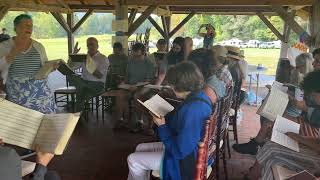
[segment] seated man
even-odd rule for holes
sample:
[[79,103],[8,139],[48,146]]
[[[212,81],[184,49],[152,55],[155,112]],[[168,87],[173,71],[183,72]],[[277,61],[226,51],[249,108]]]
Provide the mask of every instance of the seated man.
[[[73,68],[73,69],[77,69],[81,68],[82,72],[81,79],[75,75],[67,77],[70,81],[72,85],[76,86],[77,95],[76,108],[77,111],[81,111],[84,107],[85,101],[92,97],[96,96],[103,92],[105,88],[106,77],[109,64],[107,57],[100,53],[98,50],[99,47],[97,38],[91,37],[87,39],[88,56],[86,62],[78,64],[69,61],[69,66]],[[95,69],[94,72],[88,72],[91,71],[87,68],[87,64],[91,59],[95,65]],[[79,44],[76,44],[74,52],[75,54],[79,52],[80,49],[76,46]]]
[[110,54],[108,57],[110,64],[109,76],[110,84],[111,88],[116,88],[120,82],[122,78],[122,81],[124,76],[125,78],[128,62],[128,57],[124,52],[122,44],[118,42],[115,42],[113,46],[113,54]]
[[[15,150],[8,147],[4,147],[3,144],[2,139],[0,139],[0,169],[1,179],[6,180],[21,180],[21,174],[22,170],[21,163],[21,159],[18,155]],[[37,157],[36,159],[36,163],[37,163],[34,171],[29,175],[29,179],[32,180],[60,180],[60,178],[58,174],[52,171],[48,171],[47,168],[48,163],[51,161],[54,156],[53,154],[41,152],[38,147],[37,149],[38,149],[36,153]]]
[[[248,154],[255,155],[257,152],[259,147],[263,146],[265,142],[269,139],[269,135],[271,134],[273,123],[267,119],[262,117],[260,117],[261,128],[260,129],[256,137],[252,139],[247,143],[241,144],[235,144],[233,145],[233,149],[238,152],[244,154]],[[293,106],[297,109],[303,111],[308,114],[309,118],[313,116],[311,112],[307,106],[306,107],[305,101],[297,101],[293,99],[295,98],[291,98],[290,105],[289,107]],[[315,71],[319,70],[320,65],[319,67],[318,65],[320,61],[320,50],[318,49],[313,52],[313,55],[316,62],[313,63],[314,69]],[[295,119],[295,117],[292,117],[293,112],[292,114],[289,110],[285,114],[286,118],[291,119]],[[309,126],[305,122],[303,126]],[[318,132],[314,132],[313,134],[318,134]],[[307,128],[305,129],[309,129],[311,128]]]
[[[315,175],[319,175],[320,169],[320,143],[319,136],[305,136],[301,134],[287,133],[286,135],[290,137],[299,143],[299,152],[294,151],[289,149],[285,147],[272,142],[268,141],[258,153],[256,158],[258,158],[254,166],[250,170],[249,174],[247,175],[247,179],[273,179],[272,166],[277,165],[282,166],[288,169],[293,171],[298,172],[305,170]],[[304,99],[309,109],[313,113],[304,117],[304,121],[308,122],[314,128],[320,128],[320,86],[318,82],[320,81],[320,71],[315,71],[308,74],[303,80],[302,87],[304,91]]]
[[[132,46],[132,54],[129,60],[127,70],[127,74],[125,79],[125,83],[132,85],[134,85],[140,82],[151,82],[154,78],[154,67],[150,60],[145,56],[146,50],[145,46],[141,43],[137,43]],[[121,117],[128,107],[128,100],[131,99],[134,94],[137,90],[137,87],[133,86],[128,90],[119,90],[121,95],[116,97],[116,111],[117,111],[115,119],[116,121],[121,120]],[[133,131],[135,131],[136,127],[136,121],[132,121],[131,120],[130,125]],[[135,120],[138,118],[130,118]]]

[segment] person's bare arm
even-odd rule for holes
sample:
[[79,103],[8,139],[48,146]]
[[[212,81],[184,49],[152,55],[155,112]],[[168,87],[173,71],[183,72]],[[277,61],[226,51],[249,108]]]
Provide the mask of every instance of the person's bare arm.
[[286,133],[286,135],[295,140],[299,143],[304,145],[310,148],[315,151],[319,154],[320,154],[320,140],[316,138],[312,137],[302,136],[298,134],[290,132]]

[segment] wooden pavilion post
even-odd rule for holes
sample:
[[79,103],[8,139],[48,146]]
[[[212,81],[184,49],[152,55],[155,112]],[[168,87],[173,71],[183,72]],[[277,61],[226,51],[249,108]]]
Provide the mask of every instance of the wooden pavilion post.
[[288,49],[289,48],[288,45],[290,35],[291,31],[291,27],[290,29],[288,22],[285,21],[284,24],[283,34],[284,40],[281,44],[280,53],[280,58],[287,57]]
[[67,23],[70,29],[71,30],[67,32],[68,44],[68,52],[69,54],[73,53],[74,41],[74,35],[72,31],[72,27],[74,26],[74,14],[72,13],[68,14],[67,15]]
[[[123,0],[118,0],[115,5],[115,20],[128,20],[128,7],[124,2]],[[120,43],[122,43],[125,53],[129,52],[128,51],[128,36],[126,36],[126,32],[120,31],[121,30],[116,30],[115,35],[117,36],[114,38],[120,38],[122,39]],[[125,43],[127,44],[124,44]],[[112,45],[113,47],[113,44]]]
[[312,7],[311,8],[311,14],[309,22],[310,28],[311,38],[311,42],[310,51],[312,51],[317,48],[320,48],[320,13],[320,0],[316,0]]
[[163,16],[161,16],[163,28],[165,34],[164,39],[166,40],[167,44],[167,52],[170,48],[170,37],[169,35],[171,27],[171,16],[167,17]]

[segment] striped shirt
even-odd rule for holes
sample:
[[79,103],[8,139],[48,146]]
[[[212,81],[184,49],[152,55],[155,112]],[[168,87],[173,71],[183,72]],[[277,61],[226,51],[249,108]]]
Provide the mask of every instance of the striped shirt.
[[39,70],[41,66],[41,62],[40,53],[32,46],[30,50],[29,51],[25,53],[21,53],[14,58],[14,60],[9,69],[9,77],[33,77]]

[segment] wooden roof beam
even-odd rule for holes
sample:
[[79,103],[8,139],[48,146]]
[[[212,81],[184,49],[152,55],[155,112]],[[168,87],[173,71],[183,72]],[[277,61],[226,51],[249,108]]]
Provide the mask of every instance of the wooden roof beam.
[[136,15],[138,11],[138,9],[131,9],[131,10],[128,20],[128,27],[130,27],[135,19]]
[[71,32],[71,26],[70,28],[62,14],[57,12],[51,12],[51,13],[53,16],[63,28],[67,33]]
[[72,32],[73,33],[79,29],[80,27],[88,18],[93,12],[93,9],[89,9],[86,13],[77,23],[71,30]]
[[272,24],[263,14],[258,12],[257,15],[265,24],[278,38],[280,40],[283,42],[285,42],[285,38],[284,37]]
[[69,9],[68,3],[67,5],[66,2],[63,0],[56,0],[57,3],[63,7]]
[[189,6],[187,5],[194,6],[201,5],[205,6],[212,5],[241,5],[245,6],[256,5],[307,5],[311,6],[315,1],[316,0],[213,0],[215,1],[209,0],[126,0],[126,4],[129,5],[148,6],[153,4],[154,5],[167,5],[172,6],[170,5]]
[[148,7],[141,15],[137,20],[133,22],[131,26],[129,28],[127,35],[130,36],[134,33],[141,24],[148,18],[157,7],[156,5],[152,5]]
[[280,6],[274,5],[270,7],[279,15],[282,20],[286,22],[287,21],[289,26],[293,31],[299,35],[305,34],[307,37],[308,38],[310,39],[310,34],[309,34],[294,20],[294,16],[289,15],[289,13],[284,9]]
[[9,7],[4,6],[0,6],[0,22],[7,13],[9,9]]
[[71,9],[60,7],[62,6],[51,5],[37,4],[33,2],[24,2],[16,0],[1,0],[0,2],[0,6],[4,6],[9,7],[10,11],[12,9],[22,9],[30,11],[36,11],[53,12],[58,12],[67,13],[71,13],[72,11]]
[[162,23],[164,32],[165,34],[164,38],[169,38],[169,35],[170,29],[168,25],[168,20],[165,16],[161,16]]
[[182,28],[192,17],[196,14],[194,10],[193,12],[192,12],[185,17],[173,30],[169,33],[169,36],[170,38]]
[[161,35],[163,38],[166,38],[166,35],[164,31],[158,24],[150,15],[148,18],[148,19],[150,22],[157,30]]

